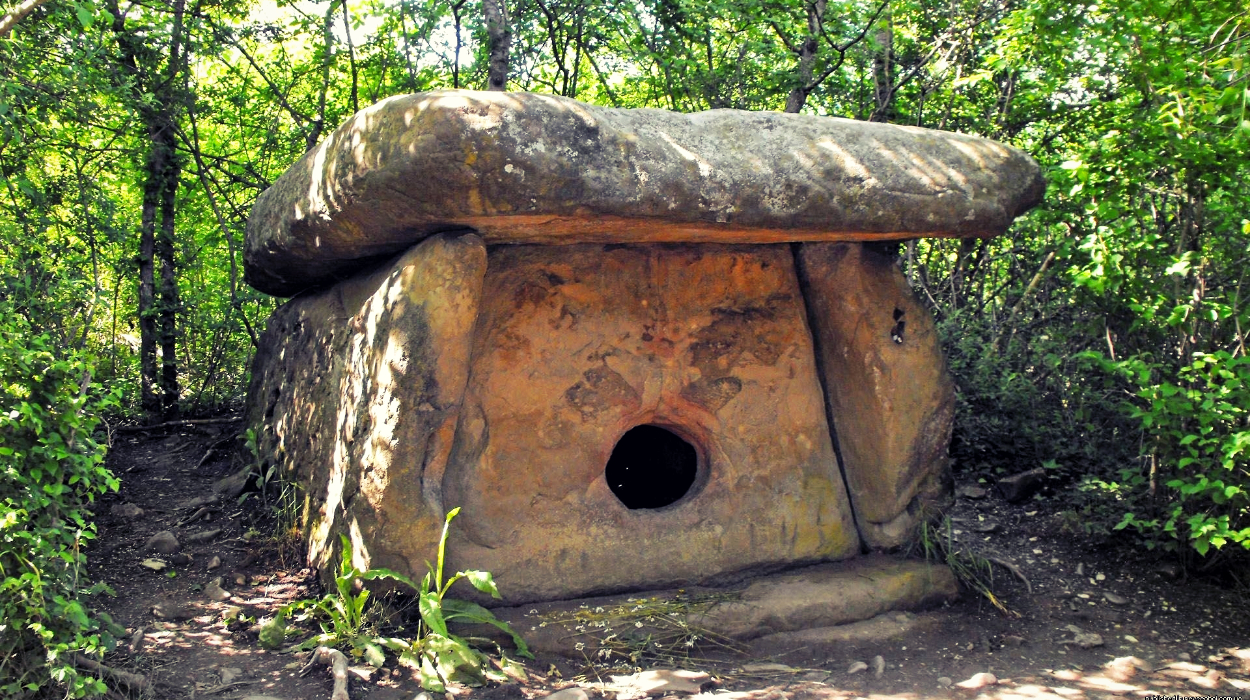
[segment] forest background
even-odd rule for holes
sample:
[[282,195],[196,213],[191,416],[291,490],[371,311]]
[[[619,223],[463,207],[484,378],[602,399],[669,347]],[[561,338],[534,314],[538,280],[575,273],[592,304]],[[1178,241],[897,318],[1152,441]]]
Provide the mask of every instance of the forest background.
[[201,416],[239,407],[258,334],[278,301],[241,284],[239,253],[250,204],[289,165],[353,112],[390,95],[450,87],[526,89],[624,108],[783,110],[967,132],[1011,143],[1036,157],[1050,181],[1046,201],[997,240],[924,240],[899,245],[902,269],[939,321],[960,401],[952,455],[961,478],[984,478],[1044,466],[1072,532],[1169,550],[1194,570],[1221,570],[1247,584],[1244,554],[1250,546],[1250,364],[1245,349],[1250,248],[1250,18],[1242,1],[1230,0],[132,0],[24,0],[0,20],[0,694],[91,693],[101,687],[73,670],[71,653],[97,654],[112,642],[108,623],[83,605],[82,552],[93,535],[91,501],[119,483],[103,466],[103,454],[119,421]]

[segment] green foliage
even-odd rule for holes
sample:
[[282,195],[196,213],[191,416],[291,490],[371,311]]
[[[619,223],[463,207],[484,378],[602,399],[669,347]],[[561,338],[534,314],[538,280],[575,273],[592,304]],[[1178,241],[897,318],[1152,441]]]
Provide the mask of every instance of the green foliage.
[[[350,542],[342,536],[342,560],[335,581],[335,589],[316,601],[299,601],[284,607],[261,631],[261,643],[270,648],[281,648],[290,632],[286,622],[293,613],[308,610],[322,621],[322,633],[304,640],[295,648],[312,649],[319,646],[346,647],[353,656],[362,657],[373,666],[382,666],[387,650],[396,654],[400,662],[417,670],[423,687],[433,692],[446,692],[446,683],[453,681],[477,685],[488,679],[503,680],[503,676],[493,669],[487,656],[471,646],[468,640],[451,632],[448,624],[454,622],[492,625],[510,635],[519,655],[532,658],[525,642],[510,626],[496,618],[490,611],[475,603],[447,597],[450,587],[463,579],[480,592],[499,598],[499,593],[489,573],[475,570],[458,572],[444,580],[445,549],[451,520],[460,512],[457,507],[447,514],[439,544],[436,565],[428,565],[429,571],[419,584],[397,572],[382,567],[361,571],[351,563]],[[370,621],[370,591],[360,582],[388,580],[403,584],[416,592],[420,624],[414,639],[378,635]]]
[[[96,656],[111,648],[118,630],[106,616],[93,614],[79,597],[85,547],[96,537],[88,507],[97,495],[118,488],[118,481],[103,466],[105,448],[92,437],[101,411],[115,404],[116,396],[102,394],[90,384],[91,364],[88,357],[56,345],[48,335],[34,332],[21,317],[2,307],[0,331],[0,501],[0,695],[15,698],[59,694],[80,698],[105,691],[99,679],[78,674],[69,658],[76,653]],[[105,588],[87,589],[97,594]]]
[[[1136,401],[1128,406],[1133,417],[1139,420],[1146,439],[1142,448],[1148,459],[1143,470],[1126,470],[1120,483],[1132,510],[1124,514],[1115,529],[1130,528],[1138,533],[1146,546],[1176,550],[1178,544],[1187,542],[1201,557],[1232,543],[1250,550],[1250,421],[1250,358],[1220,350],[1214,353],[1196,353],[1192,363],[1181,367],[1172,377],[1167,375],[1172,366],[1136,357],[1116,362],[1098,358],[1108,370],[1116,372],[1137,386]],[[1154,493],[1158,498],[1143,497]]]

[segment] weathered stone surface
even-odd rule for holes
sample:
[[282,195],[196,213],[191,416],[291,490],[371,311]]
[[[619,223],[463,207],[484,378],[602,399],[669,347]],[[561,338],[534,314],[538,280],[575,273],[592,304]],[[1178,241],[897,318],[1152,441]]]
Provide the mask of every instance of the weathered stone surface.
[[801,649],[811,653],[821,648],[846,647],[852,645],[880,644],[889,640],[902,638],[940,627],[944,620],[932,614],[919,616],[896,613],[886,613],[861,621],[825,627],[818,627],[770,634],[752,640],[749,647],[754,655],[771,656]]
[[[684,631],[696,634],[716,632],[775,654],[787,648],[880,641],[939,623],[939,618],[900,612],[919,610],[953,600],[959,587],[948,567],[876,554],[851,560],[754,577],[723,587],[688,586],[682,589],[650,590],[639,593],[545,602],[493,609],[494,614],[522,634],[531,649],[582,659],[593,654],[604,638],[614,634],[622,640],[674,639],[683,634],[670,619],[673,610],[685,610]],[[491,625],[457,627],[459,633],[487,637],[507,645],[508,637]],[[867,617],[868,622],[850,624]],[[587,624],[588,619],[605,625]]]
[[249,221],[245,257],[246,280],[262,291],[286,296],[347,276],[365,260],[399,252],[432,233],[471,227],[488,242],[761,242],[897,239],[925,236],[991,236],[1003,232],[1015,216],[1040,201],[1045,187],[1036,163],[1017,149],[976,137],[916,128],[804,115],[717,110],[694,114],[595,107],[566,98],[526,93],[439,91],[389,98],[356,114],[306,155],[259,198]]
[[[787,246],[707,246],[501,246],[491,248],[464,403],[444,483],[444,503],[464,507],[448,549],[452,569],[481,568],[492,572],[507,601],[518,602],[705,581],[745,569],[841,559],[858,553],[858,540],[825,420],[821,390],[792,257]],[[665,427],[695,446],[699,463],[694,485],[683,499],[666,508],[630,510],[614,495],[605,478],[605,466],[620,436],[640,423]]]
[[1000,479],[996,482],[995,486],[1004,499],[1010,503],[1018,503],[1027,499],[1040,490],[1044,483],[1045,477],[1045,468],[1036,468]]
[[175,535],[169,530],[158,532],[150,537],[145,544],[144,551],[154,551],[161,554],[169,555],[178,552],[181,546]]
[[846,562],[820,565],[789,573],[775,575],[755,582],[744,591],[740,600],[721,603],[710,609],[705,615],[692,618],[691,622],[711,631],[736,639],[748,639],[789,631],[826,627],[868,619],[887,611],[918,609],[951,600],[958,596],[958,583],[948,568],[911,560],[896,560],[883,557],[864,557]]
[[357,566],[406,567],[433,557],[444,514],[440,485],[467,375],[471,335],[476,317],[486,259],[483,243],[476,235],[438,235],[421,243],[384,268],[320,293],[292,300],[273,313],[258,350],[249,391],[249,425],[258,426],[258,449],[266,464],[277,464],[283,477],[303,483],[307,496],[303,524],[308,535],[310,561],[326,570],[330,566],[340,533],[350,534]]
[[862,538],[872,547],[892,548],[909,540],[918,521],[936,515],[949,499],[952,485],[947,451],[954,415],[954,393],[931,317],[916,298],[892,258],[860,244],[817,244],[801,244],[798,259],[832,419]]

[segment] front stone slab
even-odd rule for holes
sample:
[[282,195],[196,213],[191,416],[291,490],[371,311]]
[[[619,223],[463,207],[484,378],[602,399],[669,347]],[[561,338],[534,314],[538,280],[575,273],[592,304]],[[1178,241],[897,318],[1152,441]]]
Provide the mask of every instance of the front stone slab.
[[894,258],[860,244],[800,243],[798,259],[826,390],[828,405],[862,537],[870,547],[889,549],[913,540],[917,525],[943,511],[952,489],[947,449],[953,424],[955,397],[931,315],[914,295]]
[[[960,591],[957,581],[947,566],[875,555],[833,564],[826,564],[762,576],[731,586],[715,588],[689,587],[682,590],[652,590],[629,595],[607,596],[495,609],[495,615],[522,632],[530,648],[580,659],[594,658],[604,639],[635,640],[641,645],[652,639],[657,646],[671,639],[677,653],[687,653],[682,643],[692,635],[718,641],[752,642],[752,646],[771,639],[778,647],[794,646],[793,639],[808,634],[812,642],[871,634],[906,634],[906,625],[887,624],[879,617],[865,629],[852,624],[888,613],[926,610],[954,600]],[[463,631],[508,642],[493,627],[477,626]]]
[[[453,567],[490,569],[509,600],[525,601],[712,580],[727,573],[844,558],[858,553],[858,539],[825,419],[823,397],[791,252],[787,246],[504,246],[491,248],[468,385],[444,485],[446,506],[462,506],[460,525],[449,549]],[[692,445],[698,461],[690,492],[668,507],[630,509],[613,491],[604,470],[621,436],[642,424],[664,428]],[[654,473],[637,477],[656,489],[671,476]]]

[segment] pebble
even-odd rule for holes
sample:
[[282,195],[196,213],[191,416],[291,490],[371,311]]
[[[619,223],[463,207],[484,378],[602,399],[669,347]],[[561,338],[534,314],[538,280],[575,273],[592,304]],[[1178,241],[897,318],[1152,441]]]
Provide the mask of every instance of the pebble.
[[847,671],[848,675],[852,675],[857,673],[868,669],[868,665],[864,662],[860,661],[856,661],[850,665]]
[[145,513],[143,509],[132,503],[115,504],[110,512],[115,516],[118,516],[128,520],[133,520],[141,518]]
[[970,485],[959,487],[957,494],[962,497],[972,500],[979,500],[983,499],[988,495],[988,491],[980,486]]
[[1178,659],[1185,662],[1189,662],[1193,659],[1190,654],[1186,652],[1182,652],[1176,656]]
[[182,621],[194,617],[196,611],[188,606],[176,603],[162,602],[153,606],[151,611],[154,616],[160,619],[172,621]]
[[1104,642],[1103,638],[1098,633],[1079,633],[1071,640],[1064,643],[1071,643],[1075,644],[1081,648],[1086,649],[1094,647],[1103,646]]
[[968,679],[954,685],[958,687],[966,689],[978,689],[997,684],[998,680],[994,674],[986,672],[981,672],[974,675]]
[[872,663],[874,677],[881,678],[884,672],[885,664],[883,657],[884,656],[878,655],[873,658]]
[[211,560],[207,563],[207,571],[212,571],[221,566],[222,562],[220,556],[213,556]]
[[234,580],[235,584],[239,586],[243,586],[247,584],[247,580],[246,575],[239,573],[234,576]]
[[953,683],[953,679],[944,676],[938,678],[937,682],[939,686],[946,688],[950,687]]
[[1139,640],[1135,637],[1131,635],[1124,635],[1124,640],[1128,642],[1133,644],[1137,644]]
[[1111,604],[1120,606],[1126,605],[1130,602],[1127,598],[1111,592],[1104,592],[1103,597]]
[[223,602],[231,598],[231,594],[225,591],[222,587],[222,577],[217,577],[208,583],[204,589],[204,594],[209,598],[217,602]]
[[220,674],[221,684],[225,685],[233,682],[237,679],[243,676],[243,669],[236,667],[222,667],[220,670]]
[[1008,635],[1003,637],[1003,642],[1004,646],[1015,647],[1023,646],[1025,640],[1023,637],[1015,635]]
[[145,545],[145,550],[154,551],[163,554],[170,555],[179,551],[180,545],[174,534],[167,530],[156,533],[148,539]]
[[140,565],[153,571],[159,572],[168,567],[168,563],[159,559],[149,558],[142,561]]
[[192,534],[186,537],[186,541],[189,543],[202,543],[210,541],[214,539],[221,534],[222,530],[218,528]]

